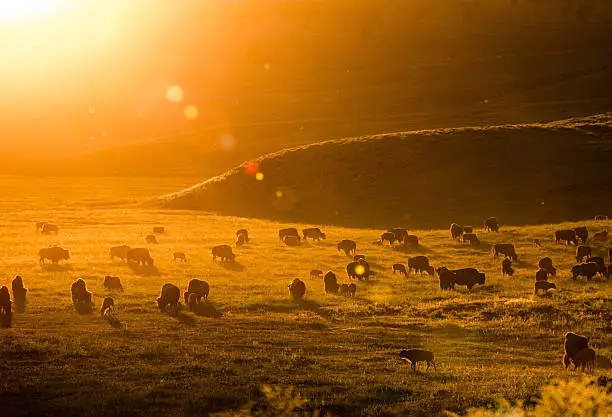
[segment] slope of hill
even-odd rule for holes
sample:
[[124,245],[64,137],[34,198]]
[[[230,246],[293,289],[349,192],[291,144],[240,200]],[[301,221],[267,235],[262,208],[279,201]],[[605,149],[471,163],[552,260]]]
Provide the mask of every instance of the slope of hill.
[[[164,14],[164,27],[143,20],[140,37],[128,38],[112,54],[130,54],[130,58],[109,56],[102,62],[131,63],[114,71],[97,68],[91,73],[77,67],[56,88],[79,95],[76,105],[63,96],[56,105],[41,106],[37,94],[30,97],[36,106],[0,100],[0,134],[14,145],[28,149],[23,157],[0,155],[0,172],[33,172],[91,175],[187,175],[206,178],[262,154],[317,141],[390,132],[474,125],[499,125],[556,120],[569,117],[612,111],[612,55],[609,44],[609,31],[612,21],[612,3],[601,1],[545,1],[477,0],[295,1],[252,1],[246,2],[204,2],[213,9],[203,15],[217,23],[209,28],[202,20],[202,15],[173,9]],[[164,90],[170,80],[184,86],[189,102],[200,110],[197,120],[185,120],[182,107],[164,101]],[[132,58],[132,50],[156,51],[147,59]],[[220,146],[229,134],[236,140],[231,150]],[[72,85],[78,81],[96,86],[93,91]],[[94,115],[88,113],[90,104],[97,108]],[[80,156],[65,160],[69,151]],[[576,5],[590,6],[583,10]]]
[[486,216],[496,215],[505,223],[542,223],[589,217],[599,213],[612,212],[612,181],[606,176],[612,156],[612,113],[548,123],[430,130],[328,141],[269,154],[188,189],[155,200],[170,208],[208,210],[233,215],[315,223],[339,224],[363,227],[383,227],[399,224],[422,228],[447,226],[451,221],[479,224]]

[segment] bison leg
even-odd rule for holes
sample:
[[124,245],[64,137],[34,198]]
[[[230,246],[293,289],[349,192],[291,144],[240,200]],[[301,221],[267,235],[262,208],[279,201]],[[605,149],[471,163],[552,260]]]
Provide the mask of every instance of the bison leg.
[[569,366],[571,362],[569,356],[566,354],[564,354],[562,361],[563,364],[566,370]]

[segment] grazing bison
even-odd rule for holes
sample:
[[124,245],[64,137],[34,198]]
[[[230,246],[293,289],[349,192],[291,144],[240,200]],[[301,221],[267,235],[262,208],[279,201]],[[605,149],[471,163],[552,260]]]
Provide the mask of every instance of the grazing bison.
[[471,247],[472,246],[478,245],[481,243],[475,233],[467,233],[467,232],[462,235],[461,242],[465,243],[469,242]]
[[346,269],[349,279],[368,279],[370,272],[370,265],[365,261],[361,260],[356,262],[352,262],[347,265]]
[[293,300],[296,301],[301,300],[304,295],[306,291],[306,287],[304,282],[297,278],[292,281],[292,283],[288,286],[290,294]]
[[576,367],[575,357],[577,353],[583,349],[587,349],[588,347],[589,338],[575,334],[570,332],[565,334],[563,363],[566,370],[572,361]]
[[147,235],[145,238],[146,243],[151,244],[157,244],[159,243],[155,235]]
[[582,246],[577,246],[576,251],[576,261],[578,262],[582,262],[584,258],[587,258],[592,256],[592,250],[590,246],[584,246],[580,245]]
[[326,239],[326,234],[321,231],[320,228],[307,228],[302,230],[303,235],[303,239],[306,241],[308,237],[314,241],[318,241],[321,239]]
[[249,237],[248,230],[246,229],[240,229],[236,231],[236,238],[238,238],[241,234],[242,236],[243,234],[245,243],[248,243],[249,241]]
[[549,290],[553,289],[556,289],[556,285],[554,283],[546,281],[536,281],[534,284],[534,295],[538,295],[539,290],[540,291],[544,291],[546,294]]
[[37,221],[36,224],[36,230],[37,232],[48,222],[42,221]]
[[113,259],[116,257],[119,258],[124,261],[127,259],[127,254],[130,249],[131,249],[130,246],[126,245],[122,245],[118,246],[112,247],[110,249],[110,258]]
[[565,230],[561,230],[555,231],[554,235],[556,244],[557,243],[564,242],[567,244],[574,243],[574,245],[578,245],[578,238],[575,231],[574,230],[564,229]]
[[213,247],[211,251],[212,255],[212,259],[214,262],[218,256],[222,263],[227,262],[234,262],[235,258],[235,254],[233,254],[232,248],[228,245],[219,245]]
[[197,279],[192,279],[189,283],[187,291],[184,294],[184,299],[189,311],[193,311],[196,304],[201,304],[203,299],[205,301],[208,299],[210,290],[209,284],[205,281]]
[[606,230],[604,230],[600,232],[594,234],[593,239],[595,241],[604,241],[608,239],[608,231]]
[[445,267],[441,267],[437,269],[439,280],[440,290],[447,290],[454,289],[455,279],[455,273],[449,270]]
[[515,251],[515,248],[513,244],[496,244],[492,246],[491,252],[496,259],[500,254],[511,259],[516,262],[518,261],[518,257]]
[[119,277],[109,276],[105,276],[103,284],[104,287],[109,290],[114,290],[123,291],[123,287],[122,285]]
[[51,246],[53,247],[43,248],[39,250],[39,260],[40,264],[45,265],[45,259],[51,260],[52,264],[57,264],[61,260],[66,260],[70,259],[69,251],[60,247],[56,246]]
[[576,265],[571,269],[572,274],[572,278],[575,279],[579,276],[585,276],[589,282],[599,271],[599,267],[596,263],[592,262],[590,263],[584,263]]
[[338,243],[337,246],[338,251],[344,251],[347,256],[352,255],[350,254],[355,255],[357,246],[355,242],[351,240],[347,240],[345,239]]
[[387,231],[393,233],[395,237],[395,241],[400,242],[404,241],[405,239],[408,235],[408,230],[409,229],[396,227],[397,228],[392,228]]
[[236,247],[240,247],[246,244],[246,239],[245,235],[241,234],[236,237],[236,243],[235,241]]
[[512,277],[514,272],[514,270],[512,267],[512,263],[510,259],[506,258],[503,259],[501,266],[502,276],[505,277],[505,276]]
[[106,297],[103,301],[103,303],[100,310],[100,315],[102,316],[106,316],[104,315],[110,316],[113,314],[114,306],[114,299],[111,297]]
[[459,239],[464,232],[464,228],[461,226],[455,223],[452,223],[450,227],[450,231],[452,239]]
[[11,326],[12,318],[12,304],[8,288],[5,286],[0,287],[0,327],[7,328]]
[[547,281],[548,279],[548,274],[549,274],[547,270],[541,268],[536,272],[535,277],[535,281],[538,282]]
[[92,306],[92,294],[87,290],[85,281],[83,279],[79,279],[73,283],[71,287],[71,297],[76,310],[79,313],[90,313]]
[[433,276],[435,271],[432,265],[431,267],[428,257],[423,255],[413,257],[409,258],[407,263],[408,267],[408,273],[410,273],[413,269],[416,275],[417,271],[421,276],[425,272],[427,272],[429,276]]
[[588,230],[586,226],[575,227],[574,229],[576,236],[580,239],[582,243],[586,243],[588,239],[588,234],[589,236]]
[[607,277],[609,276],[609,272],[602,257],[588,257],[585,262],[588,263],[596,263],[598,266],[598,271],[602,276]]
[[486,219],[484,223],[484,227],[485,231],[489,231],[498,232],[500,227],[496,217],[490,217]]
[[484,273],[481,273],[477,270],[473,268],[465,268],[452,271],[454,274],[454,284],[459,285],[465,285],[470,291],[476,284],[484,285],[486,277]]
[[311,279],[318,278],[320,278],[322,274],[323,276],[323,272],[322,270],[314,269],[310,271],[310,277]]
[[608,216],[604,215],[596,215],[594,218],[595,221],[603,221],[608,220]]
[[349,286],[348,284],[343,284],[340,286],[339,293],[342,297],[343,296],[347,297],[348,296]]
[[324,278],[324,282],[325,292],[327,293],[331,293],[335,294],[338,293],[339,287],[336,276],[332,271],[328,271],[325,275]]
[[416,373],[418,362],[427,362],[427,371],[432,364],[436,372],[436,366],[434,360],[434,355],[432,351],[421,349],[408,349],[406,350],[401,350],[399,354],[400,358],[410,363],[411,365],[411,369]]
[[539,268],[540,268],[548,273],[554,277],[556,276],[556,269],[553,265],[553,260],[549,257],[545,257],[541,259],[540,259],[538,264]]
[[356,293],[356,289],[357,287],[355,283],[350,283],[348,287],[348,296],[352,297],[354,298]]
[[464,233],[473,233],[473,227],[471,226],[464,226],[463,229],[464,229]]
[[404,238],[403,243],[405,246],[409,246],[415,248],[419,246],[419,240],[418,236],[414,235],[408,235]]
[[153,227],[153,233],[157,234],[161,234],[165,233],[165,229],[164,226],[157,226]]
[[407,272],[406,267],[402,264],[394,264],[392,265],[392,269],[394,276],[396,273],[396,272],[404,275],[407,276]]
[[24,286],[21,276],[17,275],[13,280],[11,284],[14,302],[15,302],[16,306],[25,306],[26,300],[26,294],[28,290]]
[[384,232],[381,236],[380,242],[384,244],[385,241],[388,241],[391,246],[395,241],[396,240],[395,235],[393,232]]
[[300,238],[299,236],[287,235],[288,236],[284,236],[283,241],[287,246],[299,246],[300,244]]
[[150,254],[149,250],[146,248],[130,248],[127,252],[127,256],[126,258],[128,263],[133,261],[139,265],[146,266],[144,265],[153,266],[154,261]]
[[279,240],[283,241],[286,236],[294,236],[298,238],[299,240],[299,235],[297,229],[295,228],[286,228],[284,229],[280,229],[278,233],[279,239]]
[[57,235],[59,230],[58,226],[53,224],[48,223],[44,223],[41,229],[41,233],[44,234],[52,234]]
[[186,263],[187,262],[187,258],[185,253],[181,252],[174,252],[173,255],[173,260],[176,261],[181,261]]
[[176,286],[170,283],[167,283],[163,285],[160,296],[157,300],[158,306],[161,312],[165,312],[167,307],[170,306],[172,314],[177,314],[179,309],[180,289]]
[[533,243],[534,247],[541,248],[543,247],[539,239],[535,238],[534,240],[533,238]]
[[595,364],[596,355],[594,350],[590,348],[583,348],[576,353],[573,358],[575,369],[581,368],[582,372],[583,371],[593,372]]

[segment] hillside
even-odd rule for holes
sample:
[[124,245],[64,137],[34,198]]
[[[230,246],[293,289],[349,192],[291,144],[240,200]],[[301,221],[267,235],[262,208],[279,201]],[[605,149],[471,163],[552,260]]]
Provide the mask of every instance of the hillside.
[[[195,13],[189,7],[166,10],[157,23],[138,18],[138,24],[116,48],[99,57],[99,66],[83,75],[76,66],[55,82],[57,90],[73,92],[77,97],[63,96],[45,106],[37,94],[27,98],[27,103],[0,100],[0,132],[10,145],[27,149],[19,158],[5,151],[0,159],[0,172],[138,176],[190,175],[201,179],[217,175],[246,160],[289,147],[336,138],[436,128],[540,122],[612,111],[612,55],[609,45],[612,5],[602,1],[566,1],[561,8],[558,1],[464,0],[309,1],[254,1],[244,2],[206,2],[207,12]],[[164,100],[164,90],[170,80],[185,87],[187,102],[176,106]],[[183,118],[183,104],[193,104],[200,110],[197,120]],[[223,137],[233,136],[234,147],[223,147]],[[143,51],[143,57],[132,57],[134,50]],[[96,107],[96,114],[88,114],[89,105]],[[79,83],[92,86],[85,90]]]
[[606,175],[612,155],[612,113],[578,118],[549,123],[431,130],[335,140],[304,146],[267,155],[255,160],[264,180],[259,180],[247,173],[249,166],[245,164],[188,189],[156,200],[169,208],[206,210],[239,216],[366,227],[386,227],[396,224],[422,228],[443,228],[453,221],[469,224],[480,224],[485,217],[495,215],[505,224],[537,224],[590,217],[596,214],[612,212],[612,182]]

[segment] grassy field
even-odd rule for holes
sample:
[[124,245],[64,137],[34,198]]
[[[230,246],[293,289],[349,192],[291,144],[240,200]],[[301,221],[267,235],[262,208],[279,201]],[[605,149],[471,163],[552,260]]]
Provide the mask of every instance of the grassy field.
[[[187,186],[189,180],[20,178],[3,178],[0,182],[0,261],[2,285],[9,285],[13,275],[20,274],[30,291],[26,312],[15,314],[13,328],[0,330],[0,415],[98,416],[117,415],[205,415],[226,410],[237,410],[262,401],[268,386],[298,393],[313,407],[323,406],[333,415],[441,415],[445,409],[460,412],[470,407],[493,405],[498,399],[527,400],[552,378],[578,378],[579,372],[565,372],[561,364],[563,333],[573,331],[590,336],[593,347],[603,356],[611,354],[611,281],[572,281],[569,270],[574,260],[573,248],[554,244],[551,237],[554,229],[576,225],[504,226],[498,235],[477,229],[483,244],[473,249],[452,241],[446,230],[411,231],[421,238],[422,247],[414,251],[372,245],[382,231],[324,226],[328,240],[288,248],[277,240],[277,230],[287,224],[186,211],[152,210],[128,204],[136,199],[163,194]],[[487,274],[486,286],[441,293],[436,278],[425,276],[398,277],[391,274],[391,265],[415,254],[426,254],[435,266],[476,267]],[[368,282],[359,282],[355,300],[325,294],[321,281],[308,278],[310,269],[333,270],[347,283],[344,268],[349,259],[335,249],[335,243],[344,237],[358,241],[358,253],[366,254],[376,274]],[[113,294],[122,328],[113,328],[96,314],[78,316],[71,305],[69,285],[80,276],[85,279],[98,307],[107,294],[102,285],[104,275],[120,275],[126,291]],[[197,277],[211,283],[210,305],[202,317],[184,311],[175,318],[158,311],[155,300],[163,283],[172,282],[184,290],[189,280]],[[123,243],[140,247],[155,224],[167,227],[158,245],[149,245],[156,267],[144,274],[108,257],[108,248]],[[557,290],[551,297],[533,297],[532,290],[538,259],[550,255],[558,269]],[[210,249],[213,245],[233,242],[235,229],[248,227],[252,241],[237,251],[237,263],[226,266],[211,262]],[[397,356],[400,348],[425,347],[435,352],[438,371],[413,373]],[[513,279],[504,279],[489,250],[495,242],[514,242],[520,258]],[[37,249],[55,243],[71,251],[71,259],[57,268],[42,269],[37,260]],[[297,276],[307,283],[305,302],[297,304],[290,301],[287,286]],[[34,231],[37,219],[55,222],[60,226],[59,236],[42,236]],[[592,232],[612,227],[612,222],[585,222]],[[172,251],[187,252],[188,264],[172,262]],[[602,255],[608,243],[594,245],[595,252]],[[533,248],[532,238],[540,238],[545,248]],[[597,373],[610,376],[611,370],[599,368]]]

